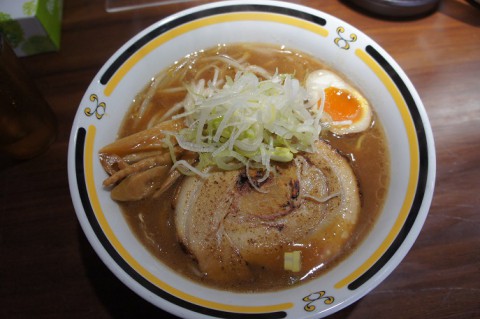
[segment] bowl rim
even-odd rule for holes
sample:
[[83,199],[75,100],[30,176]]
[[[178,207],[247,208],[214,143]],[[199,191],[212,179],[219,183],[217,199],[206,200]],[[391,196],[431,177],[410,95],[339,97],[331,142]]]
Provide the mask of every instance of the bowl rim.
[[[148,27],[129,40],[111,56],[95,77],[90,86],[107,85],[132,54],[154,39],[167,29],[181,26],[197,19],[202,16],[216,15],[220,12],[227,14],[233,12],[272,12],[279,15],[301,19],[308,18],[310,23],[324,27],[327,21],[341,22],[344,27],[353,31],[368,41],[365,51],[375,63],[379,64],[398,90],[408,109],[411,114],[417,141],[419,145],[418,181],[411,208],[389,248],[382,255],[368,270],[368,274],[349,283],[355,293],[328,307],[303,314],[302,318],[325,316],[344,308],[364,296],[384,280],[403,259],[412,246],[420,231],[428,213],[433,194],[436,167],[433,135],[425,109],[416,90],[400,66],[375,42],[362,32],[346,22],[328,14],[305,6],[286,2],[264,0],[266,1],[224,1],[201,5],[176,13],[161,20]],[[93,248],[110,270],[124,283],[142,297],[153,304],[182,317],[213,318],[232,316],[250,318],[280,318],[291,314],[289,310],[260,312],[258,310],[244,312],[220,311],[212,304],[212,308],[200,306],[178,297],[173,298],[167,294],[158,295],[151,289],[145,288],[151,284],[144,278],[128,272],[124,267],[118,265],[118,259],[112,258],[114,252],[110,251],[101,243],[109,239],[98,240],[103,231],[94,229],[92,218],[85,218],[87,209],[93,209],[84,203],[90,202],[87,189],[81,189],[90,186],[82,184],[85,153],[83,148],[89,137],[88,132],[81,123],[80,117],[85,118],[84,101],[93,101],[90,87],[86,93],[78,110],[71,132],[68,159],[68,168],[69,184],[76,213],[82,228]],[[317,300],[328,297],[320,296],[319,292],[312,292],[312,296],[305,296]],[[348,45],[348,40],[340,37],[341,45]],[[102,104],[97,96],[97,107]],[[323,299],[325,305],[328,299]]]

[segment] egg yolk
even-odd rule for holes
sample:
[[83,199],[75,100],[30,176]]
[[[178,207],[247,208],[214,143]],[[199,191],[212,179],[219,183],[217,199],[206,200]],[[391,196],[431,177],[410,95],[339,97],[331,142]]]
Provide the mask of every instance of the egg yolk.
[[355,122],[355,119],[361,116],[361,106],[358,100],[351,94],[346,90],[339,89],[334,87],[329,87],[325,89],[325,98],[324,111],[330,115],[333,121],[341,121],[350,120]]

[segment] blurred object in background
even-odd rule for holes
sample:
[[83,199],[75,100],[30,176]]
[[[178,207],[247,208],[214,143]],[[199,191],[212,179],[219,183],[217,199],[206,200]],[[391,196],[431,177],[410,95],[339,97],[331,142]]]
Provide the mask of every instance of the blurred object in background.
[[55,139],[57,131],[57,125],[55,117],[51,109],[42,96],[32,80],[28,75],[15,54],[4,39],[3,35],[0,32],[0,157],[18,160],[28,159],[40,154],[46,150]]
[[178,3],[187,2],[195,2],[195,0],[106,0],[106,12],[113,12],[129,10],[148,7]]
[[354,4],[354,6],[376,15],[384,17],[399,18],[414,18],[423,16],[433,12],[437,9],[440,2],[440,0],[345,0],[346,3]]
[[0,0],[0,32],[4,34],[10,46],[18,56],[27,56],[40,53],[59,50],[60,46],[61,27],[63,0]]
[[478,9],[480,9],[480,0],[470,0],[466,1],[468,2],[473,6]]

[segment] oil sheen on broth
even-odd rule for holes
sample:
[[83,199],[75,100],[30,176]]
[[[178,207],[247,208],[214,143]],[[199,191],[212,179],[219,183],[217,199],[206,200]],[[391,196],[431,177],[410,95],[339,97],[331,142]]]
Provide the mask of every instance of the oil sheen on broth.
[[[383,205],[389,181],[389,158],[383,129],[374,111],[372,124],[365,132],[341,135],[322,130],[321,138],[326,141],[344,157],[348,159],[358,182],[360,195],[361,211],[351,235],[338,255],[316,266],[314,271],[299,274],[289,271],[275,272],[250,264],[254,281],[221,282],[209,280],[198,268],[197,261],[190,255],[179,241],[175,226],[173,203],[177,184],[159,197],[119,203],[128,222],[135,234],[153,255],[176,271],[193,280],[207,285],[235,291],[264,291],[281,289],[295,283],[304,282],[323,274],[344,258],[361,242],[373,225]],[[185,91],[180,89],[186,83],[198,81],[200,77],[208,80],[214,78],[214,69],[210,68],[211,57],[225,55],[248,64],[260,66],[272,74],[277,73],[293,74],[303,84],[309,73],[321,69],[331,69],[320,61],[302,52],[269,45],[244,43],[244,44],[221,45],[207,50],[193,53],[176,63],[163,73],[166,77],[159,84],[153,80],[144,90],[137,95],[119,131],[119,138],[144,130],[173,106],[184,99]],[[169,77],[181,71],[183,75],[178,79],[168,81]],[[224,71],[231,77],[235,77],[235,71],[228,68]]]

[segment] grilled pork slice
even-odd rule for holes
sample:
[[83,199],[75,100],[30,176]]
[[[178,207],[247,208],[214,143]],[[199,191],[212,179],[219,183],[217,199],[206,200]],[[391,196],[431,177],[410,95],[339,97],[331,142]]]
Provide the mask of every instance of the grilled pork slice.
[[295,159],[289,163],[277,165],[276,172],[271,174],[266,180],[261,181],[261,172],[249,170],[211,172],[209,178],[191,177],[185,178],[179,190],[175,207],[175,224],[179,240],[196,260],[200,270],[208,277],[217,282],[233,282],[253,280],[252,269],[258,267],[279,273],[284,271],[284,254],[299,249],[301,253],[301,261],[300,274],[305,274],[322,264],[326,265],[341,253],[351,236],[360,211],[360,201],[357,181],[348,161],[325,142],[318,142],[316,153],[297,154]]

